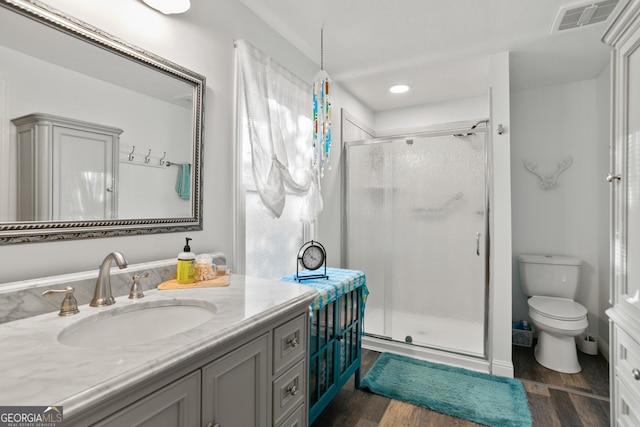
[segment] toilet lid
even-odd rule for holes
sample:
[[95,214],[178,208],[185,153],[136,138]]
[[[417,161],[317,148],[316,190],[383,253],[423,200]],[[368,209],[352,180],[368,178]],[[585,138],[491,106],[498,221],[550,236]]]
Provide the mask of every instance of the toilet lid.
[[529,307],[540,314],[552,318],[562,320],[578,320],[584,318],[587,314],[587,309],[583,306],[570,299],[550,297],[534,296],[529,299],[528,302]]

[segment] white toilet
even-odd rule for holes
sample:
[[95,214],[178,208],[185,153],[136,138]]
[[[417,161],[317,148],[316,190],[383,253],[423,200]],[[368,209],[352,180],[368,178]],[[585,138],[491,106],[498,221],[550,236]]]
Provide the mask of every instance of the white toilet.
[[534,352],[537,362],[550,369],[565,373],[577,373],[581,371],[577,356],[575,337],[583,333],[587,328],[588,324],[586,308],[573,300],[577,293],[579,281],[581,259],[563,256],[533,255],[518,255],[521,287],[528,297],[529,315],[534,325],[539,331],[537,344]]

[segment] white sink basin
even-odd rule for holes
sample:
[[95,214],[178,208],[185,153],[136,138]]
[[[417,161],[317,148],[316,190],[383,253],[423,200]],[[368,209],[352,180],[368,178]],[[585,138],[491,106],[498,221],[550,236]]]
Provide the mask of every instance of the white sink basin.
[[76,322],[62,330],[58,336],[58,342],[69,346],[85,348],[123,346],[140,344],[184,332],[200,325],[212,318],[216,312],[216,305],[207,302],[198,300],[157,300],[159,301],[138,302],[134,304],[111,308]]

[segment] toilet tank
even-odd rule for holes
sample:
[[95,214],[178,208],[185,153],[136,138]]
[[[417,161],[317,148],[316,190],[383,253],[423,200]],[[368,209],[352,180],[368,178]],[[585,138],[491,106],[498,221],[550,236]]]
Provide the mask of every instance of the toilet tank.
[[574,299],[577,293],[579,281],[581,260],[576,258],[565,256],[537,255],[518,255],[519,265],[520,281],[523,292],[528,296],[547,296]]

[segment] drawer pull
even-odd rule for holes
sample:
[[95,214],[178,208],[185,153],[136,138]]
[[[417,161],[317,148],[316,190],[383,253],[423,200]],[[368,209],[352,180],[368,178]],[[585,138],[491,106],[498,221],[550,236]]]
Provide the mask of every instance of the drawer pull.
[[297,387],[294,385],[291,386],[287,388],[287,392],[292,396],[296,395],[298,391]]
[[640,380],[640,370],[639,370],[636,368],[635,367],[632,371],[632,374],[635,380]]
[[208,422],[207,427],[221,427],[219,423],[209,423]]
[[295,337],[291,337],[287,339],[287,342],[291,347],[295,348],[299,344],[296,338]]

